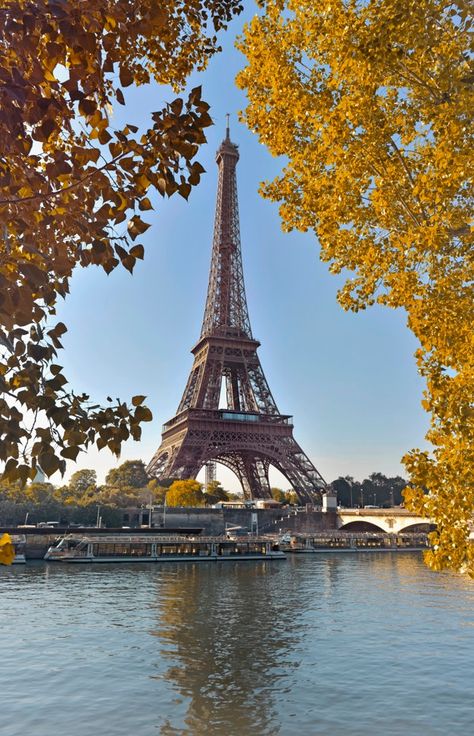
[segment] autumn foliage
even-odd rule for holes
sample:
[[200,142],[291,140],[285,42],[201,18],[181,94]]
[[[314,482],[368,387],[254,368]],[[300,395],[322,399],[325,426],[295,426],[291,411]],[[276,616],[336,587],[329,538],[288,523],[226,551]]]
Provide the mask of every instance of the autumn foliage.
[[166,495],[166,505],[172,507],[200,507],[205,505],[205,497],[203,493],[201,483],[193,479],[188,479],[184,480],[177,480],[172,483]]
[[338,297],[343,308],[357,311],[375,303],[406,310],[408,325],[419,341],[416,363],[427,384],[422,406],[431,414],[430,451],[413,450],[403,458],[412,483],[404,494],[409,508],[432,519],[437,527],[427,559],[432,568],[474,569],[474,548],[468,541],[474,503],[474,272],[472,222],[474,72],[472,46],[472,6],[467,1],[417,0],[334,0],[329,4],[303,0],[266,0],[262,14],[253,18],[239,44],[249,63],[237,80],[250,99],[244,118],[273,154],[287,157],[282,174],[262,187],[264,196],[279,202],[284,229],[312,230],[320,241],[321,255],[332,273],[351,272]]
[[142,396],[133,397],[132,404],[110,399],[108,407],[91,406],[88,395],[74,393],[56,359],[66,325],[53,323],[57,299],[67,295],[71,276],[75,267],[99,266],[109,273],[120,264],[132,273],[136,260],[143,258],[144,248],[139,239],[149,226],[142,214],[153,208],[152,197],[178,193],[186,199],[204,170],[195,157],[211,119],[198,87],[185,99],[177,98],[162,109],[150,110],[149,128],[140,130],[132,122],[119,128],[113,125],[113,107],[125,104],[128,88],[154,81],[180,88],[193,68],[204,68],[209,57],[218,50],[216,35],[240,8],[238,0],[34,0],[3,1],[0,12],[0,460],[10,481],[32,479],[38,463],[47,475],[64,470],[66,462],[93,443],[118,454],[123,440],[140,438],[140,423],[152,419]]

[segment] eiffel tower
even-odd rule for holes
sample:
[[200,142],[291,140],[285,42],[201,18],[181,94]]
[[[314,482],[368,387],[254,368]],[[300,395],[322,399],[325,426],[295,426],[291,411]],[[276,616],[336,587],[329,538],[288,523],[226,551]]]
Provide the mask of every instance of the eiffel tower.
[[[218,185],[209,285],[200,338],[192,350],[194,362],[176,415],[163,426],[162,442],[147,468],[148,475],[162,480],[172,478],[185,479],[194,478],[205,464],[214,461],[229,467],[238,477],[246,499],[271,497],[268,473],[271,464],[289,480],[301,503],[320,503],[322,494],[331,496],[325,481],[293,437],[292,417],[280,414],[265,377],[257,353],[260,343],[252,336],[245,293],[241,254],[236,172],[239,157],[238,148],[231,140],[227,123],[226,137],[217,151]],[[225,388],[226,408],[220,408],[221,387]]]

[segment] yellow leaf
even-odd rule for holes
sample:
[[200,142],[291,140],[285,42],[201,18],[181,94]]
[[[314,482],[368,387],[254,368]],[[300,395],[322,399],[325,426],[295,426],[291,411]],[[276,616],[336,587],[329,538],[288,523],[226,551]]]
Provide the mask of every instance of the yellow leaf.
[[9,534],[5,533],[0,539],[0,564],[9,565],[13,563],[15,556],[15,550],[11,538]]

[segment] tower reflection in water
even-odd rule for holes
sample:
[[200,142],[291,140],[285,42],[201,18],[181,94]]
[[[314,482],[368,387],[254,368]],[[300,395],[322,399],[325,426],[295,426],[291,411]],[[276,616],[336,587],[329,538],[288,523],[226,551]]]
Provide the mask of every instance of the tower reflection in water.
[[185,701],[184,730],[178,727],[173,717],[169,717],[159,732],[164,736],[175,734],[265,734],[276,733],[275,697],[278,690],[278,680],[288,675],[288,669],[295,665],[291,653],[295,642],[294,613],[286,595],[276,594],[288,587],[279,585],[274,577],[283,573],[284,562],[228,563],[220,566],[218,575],[214,564],[191,564],[170,570],[161,578],[159,592],[159,620],[153,633],[164,645],[159,654],[171,664],[164,675]]

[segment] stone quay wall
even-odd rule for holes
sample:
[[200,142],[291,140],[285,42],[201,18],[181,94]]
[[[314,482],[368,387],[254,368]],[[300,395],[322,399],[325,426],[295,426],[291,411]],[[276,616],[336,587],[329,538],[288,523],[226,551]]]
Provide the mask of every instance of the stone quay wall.
[[[308,533],[337,528],[336,513],[324,513],[320,511],[311,511],[292,509],[232,509],[228,508],[220,509],[166,507],[165,522],[166,527],[201,527],[205,535],[216,535],[223,534],[228,527],[242,527],[242,531],[257,532],[261,534],[268,534],[289,531]],[[164,515],[162,508],[155,508],[153,515],[153,525],[160,528],[163,524]]]

